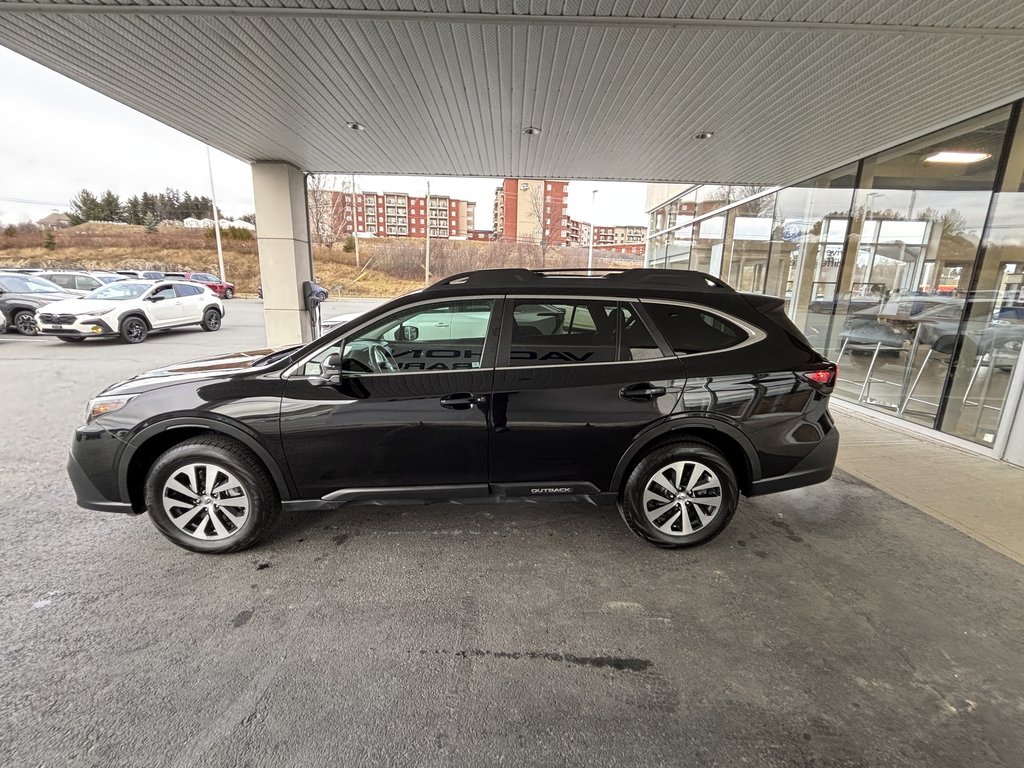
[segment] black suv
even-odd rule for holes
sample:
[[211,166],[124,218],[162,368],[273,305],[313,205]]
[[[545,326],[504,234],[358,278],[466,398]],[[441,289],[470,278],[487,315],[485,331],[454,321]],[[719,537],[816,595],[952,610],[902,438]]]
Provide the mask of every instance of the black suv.
[[734,513],[740,494],[752,496],[814,484],[831,477],[839,438],[827,407],[837,368],[815,351],[785,315],[781,298],[738,293],[718,279],[702,273],[670,270],[626,270],[595,276],[511,269],[458,274],[349,321],[311,344],[278,351],[225,356],[168,367],[110,387],[90,403],[87,424],[76,431],[68,468],[81,507],[148,514],[160,531],[179,546],[202,552],[228,552],[247,548],[266,532],[279,509],[318,510],[358,501],[551,499],[617,503],[628,528],[657,545],[676,547],[703,543],[722,531]]

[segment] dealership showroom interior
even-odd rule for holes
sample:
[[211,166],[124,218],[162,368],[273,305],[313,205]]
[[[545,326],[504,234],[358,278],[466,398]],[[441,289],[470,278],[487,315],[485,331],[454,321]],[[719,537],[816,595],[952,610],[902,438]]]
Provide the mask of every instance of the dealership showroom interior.
[[1024,21],[1024,3],[989,0],[0,0],[0,394],[6,425],[0,436],[0,766],[737,766],[1024,767]]

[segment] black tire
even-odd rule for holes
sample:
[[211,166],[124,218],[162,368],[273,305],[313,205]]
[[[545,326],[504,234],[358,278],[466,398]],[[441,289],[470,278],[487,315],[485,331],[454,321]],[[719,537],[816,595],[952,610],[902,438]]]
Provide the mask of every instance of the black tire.
[[224,297],[227,300],[231,300],[234,296],[234,291],[230,288],[226,288],[225,290]]
[[38,328],[36,324],[34,311],[21,309],[23,310],[17,310],[13,313],[11,321],[11,326],[21,334],[30,336],[38,334]]
[[57,339],[63,342],[73,343],[77,343],[85,341],[84,337],[76,336],[56,336]]
[[[272,526],[281,508],[279,497],[267,471],[254,454],[241,444],[229,438],[212,436],[187,440],[169,449],[159,456],[150,469],[145,480],[144,493],[145,504],[150,518],[161,533],[178,546],[193,551],[208,554],[217,554],[241,551],[255,544]],[[195,463],[209,464],[234,475],[249,500],[248,513],[241,524],[231,529],[232,519],[223,510],[209,509],[198,512],[185,529],[196,523],[192,534],[174,524],[163,503],[165,483],[190,465]],[[218,539],[205,540],[197,537],[196,530],[213,531],[214,527],[210,515],[218,514],[220,523],[229,530],[229,535]]]
[[204,310],[203,319],[200,324],[203,330],[209,332],[213,332],[219,330],[221,326],[221,313],[215,308],[210,308]]
[[[642,458],[629,475],[619,501],[619,509],[625,523],[633,533],[660,547],[669,548],[682,548],[704,544],[722,532],[731,520],[737,508],[739,495],[735,470],[721,453],[711,445],[699,440],[691,439],[658,447]],[[669,528],[679,525],[680,533],[663,532],[645,514],[644,493],[658,472],[673,462],[698,462],[714,474],[719,485],[720,495],[703,498],[720,498],[719,506],[707,522],[699,527],[695,526],[700,520],[697,510],[687,499],[666,511],[662,525],[677,511],[679,520]],[[681,514],[686,515],[693,532],[683,535]],[[677,481],[689,479],[696,467],[691,467],[687,478],[676,478]],[[706,514],[709,508],[701,503],[701,511]],[[674,500],[666,495],[666,503]],[[701,499],[700,494],[689,498]],[[701,478],[710,478],[702,472]]]
[[121,338],[125,343],[132,344],[142,343],[147,338],[149,329],[147,324],[142,318],[135,316],[131,316],[122,320],[120,327],[120,334]]

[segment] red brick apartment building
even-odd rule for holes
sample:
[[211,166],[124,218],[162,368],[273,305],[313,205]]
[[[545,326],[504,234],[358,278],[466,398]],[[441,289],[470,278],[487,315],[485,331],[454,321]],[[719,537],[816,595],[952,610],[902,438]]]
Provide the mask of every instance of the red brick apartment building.
[[525,242],[540,242],[543,236],[548,245],[568,247],[589,246],[592,229],[594,234],[594,247],[602,252],[643,255],[646,247],[647,228],[642,226],[595,226],[569,217],[567,213],[568,181],[521,179],[506,179],[495,191],[494,216],[495,225],[494,240]]
[[408,195],[404,193],[351,192],[332,191],[335,231],[348,235],[355,233],[368,236],[426,238],[428,230],[432,238],[447,239],[471,239],[470,232],[475,230],[475,203],[440,195],[430,195],[428,212],[427,198]]

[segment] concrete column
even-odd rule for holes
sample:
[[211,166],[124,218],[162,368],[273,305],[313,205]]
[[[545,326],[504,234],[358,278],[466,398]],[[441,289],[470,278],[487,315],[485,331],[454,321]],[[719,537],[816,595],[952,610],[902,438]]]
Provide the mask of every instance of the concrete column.
[[312,268],[304,175],[297,167],[284,163],[265,162],[252,164],[254,196],[258,226],[257,234],[260,270],[262,282],[267,343],[271,348],[312,341],[312,334],[309,314],[305,309],[301,283],[312,279]]

